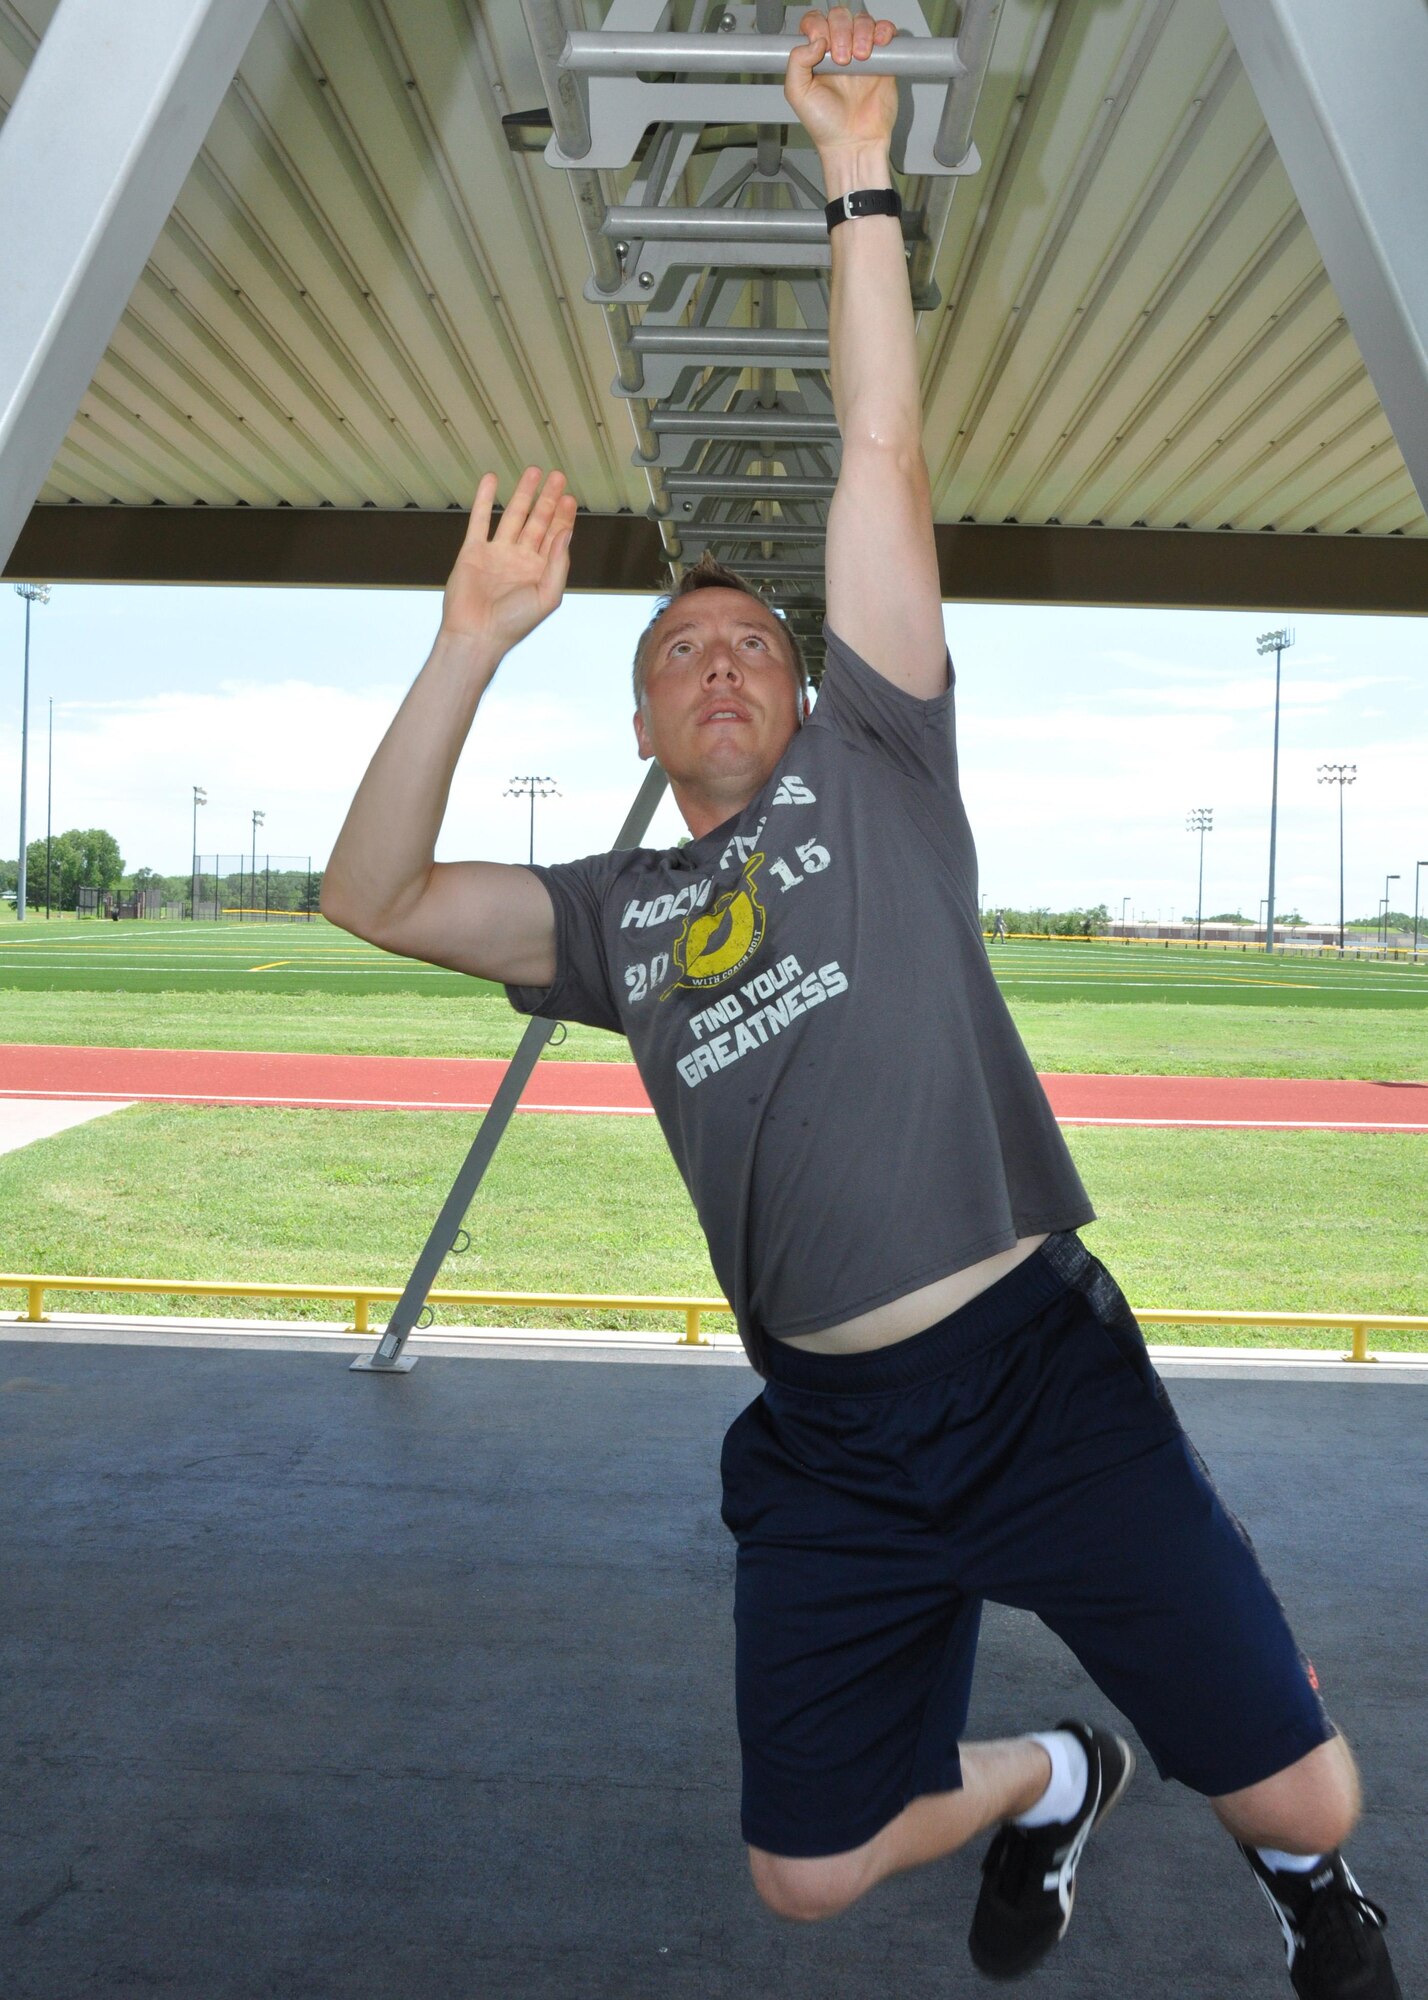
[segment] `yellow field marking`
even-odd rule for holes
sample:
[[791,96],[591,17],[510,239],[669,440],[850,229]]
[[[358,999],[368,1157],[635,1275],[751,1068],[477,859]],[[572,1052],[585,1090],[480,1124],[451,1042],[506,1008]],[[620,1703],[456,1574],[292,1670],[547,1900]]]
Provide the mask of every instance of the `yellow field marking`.
[[288,960],[276,961],[267,964],[253,966],[248,968],[250,972],[255,972],[270,969],[275,969],[292,962]]

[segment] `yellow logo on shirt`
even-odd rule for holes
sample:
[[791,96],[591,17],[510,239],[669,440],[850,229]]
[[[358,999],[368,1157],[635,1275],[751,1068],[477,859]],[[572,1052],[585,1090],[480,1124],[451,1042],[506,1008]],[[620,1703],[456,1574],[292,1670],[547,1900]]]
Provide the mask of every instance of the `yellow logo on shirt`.
[[661,1000],[681,987],[704,988],[716,986],[730,979],[759,951],[764,935],[767,916],[756,892],[755,878],[766,857],[759,851],[747,860],[738,885],[720,896],[709,911],[688,918],[671,948],[672,959],[680,974],[661,995]]

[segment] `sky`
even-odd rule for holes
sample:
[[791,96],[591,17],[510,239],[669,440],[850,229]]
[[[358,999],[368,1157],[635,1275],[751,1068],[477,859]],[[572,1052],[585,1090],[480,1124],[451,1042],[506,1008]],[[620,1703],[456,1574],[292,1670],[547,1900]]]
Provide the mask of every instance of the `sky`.
[[[1274,660],[1256,656],[1256,635],[1287,622],[1297,635],[1283,662],[1276,907],[1329,923],[1338,916],[1338,790],[1316,779],[1326,761],[1358,767],[1344,797],[1347,916],[1375,912],[1390,872],[1392,906],[1412,910],[1415,861],[1428,857],[1428,619],[947,604],[944,617],[955,664],[963,792],[977,838],[986,906],[1063,908],[1100,904],[1153,919],[1194,915],[1198,840],[1184,825],[1191,808],[1214,809],[1205,847],[1204,910],[1257,912],[1267,883]],[[439,593],[62,585],[32,615],[28,836],[45,834],[48,703],[53,698],[53,828],[104,826],[117,837],[127,868],[188,871],[195,783],[208,793],[197,820],[200,852],[249,852],[254,808],[265,813],[258,851],[325,861],[364,766],[429,649],[439,616]],[[535,773],[559,788],[536,806],[536,860],[555,861],[608,847],[642,776],[630,726],[629,659],[653,605],[650,597],[575,594],[501,665],[459,765],[437,857],[525,860],[529,804],[504,794],[514,778]],[[10,590],[0,602],[0,854],[17,852],[24,603]],[[648,838],[661,845],[684,831],[667,799]]]

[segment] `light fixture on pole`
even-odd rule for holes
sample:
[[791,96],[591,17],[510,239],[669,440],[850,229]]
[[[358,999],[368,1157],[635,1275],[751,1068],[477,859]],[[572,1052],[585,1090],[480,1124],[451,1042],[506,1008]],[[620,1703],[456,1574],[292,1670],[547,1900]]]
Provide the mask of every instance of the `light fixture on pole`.
[[23,923],[26,913],[27,881],[26,828],[29,693],[30,633],[31,607],[36,604],[47,604],[51,594],[49,585],[18,584],[14,587],[25,603],[25,627],[22,696],[22,731],[19,826],[19,846],[16,903],[16,920]]
[[1187,814],[1186,829],[1199,833],[1199,874],[1197,897],[1196,940],[1201,942],[1203,898],[1203,865],[1204,839],[1206,832],[1213,830],[1213,808],[1194,808]]
[[1384,895],[1382,899],[1382,947],[1386,955],[1389,948],[1388,943],[1389,919],[1389,898],[1388,885],[1391,881],[1401,879],[1397,873],[1386,875]]
[[200,806],[207,803],[206,790],[195,784],[192,788],[193,796],[191,907],[191,920],[196,920],[200,888],[200,875],[197,842],[197,813]]
[[1320,783],[1333,783],[1338,786],[1339,814],[1339,949],[1342,956],[1345,946],[1344,900],[1344,846],[1343,787],[1356,781],[1356,765],[1331,763],[1318,766],[1318,779]]
[[1265,947],[1266,953],[1272,953],[1274,946],[1273,938],[1277,819],[1277,784],[1279,741],[1281,667],[1282,652],[1293,646],[1294,638],[1293,629],[1282,628],[1260,635],[1257,641],[1257,651],[1261,658],[1273,650],[1276,658],[1269,863]]
[[1419,919],[1419,897],[1420,873],[1423,868],[1428,866],[1428,860],[1420,860],[1415,863],[1414,923],[1413,930],[1413,957],[1416,962],[1418,954]]
[[252,814],[252,849],[250,869],[249,893],[254,905],[254,914],[256,915],[256,841],[258,827],[265,822],[265,812],[254,810]]
[[550,776],[527,775],[513,777],[504,796],[530,798],[529,862],[533,864],[534,850],[534,807],[536,799],[560,795]]

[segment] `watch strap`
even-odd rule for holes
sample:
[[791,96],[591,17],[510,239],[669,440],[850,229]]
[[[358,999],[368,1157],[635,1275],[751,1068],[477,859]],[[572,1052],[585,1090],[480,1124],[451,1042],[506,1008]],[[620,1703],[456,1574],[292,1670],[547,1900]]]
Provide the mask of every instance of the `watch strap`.
[[894,188],[853,190],[827,204],[825,208],[826,223],[830,231],[841,222],[871,215],[882,215],[900,217],[903,211],[900,197]]

